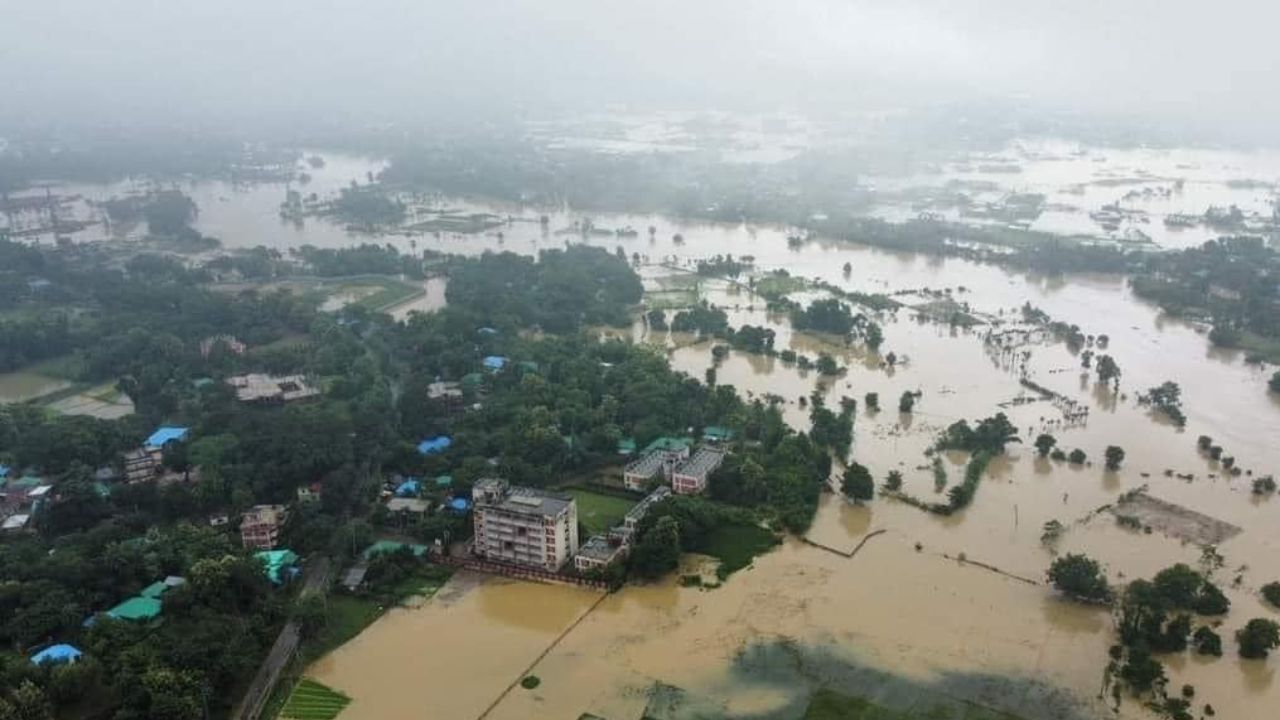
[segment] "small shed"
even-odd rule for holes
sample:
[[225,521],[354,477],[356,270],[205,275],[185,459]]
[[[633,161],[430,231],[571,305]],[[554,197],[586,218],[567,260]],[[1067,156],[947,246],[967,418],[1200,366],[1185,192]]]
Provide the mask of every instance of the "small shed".
[[80,659],[83,653],[74,646],[67,644],[56,644],[42,650],[31,657],[31,662],[36,665],[74,663]]
[[402,498],[409,497],[413,497],[418,495],[421,489],[421,482],[416,478],[409,478],[400,483],[395,490],[395,495]]
[[170,442],[175,442],[185,440],[189,432],[189,428],[173,426],[160,426],[145,442],[145,446],[149,448],[162,448]]
[[634,438],[621,438],[617,444],[617,453],[620,455],[631,455],[635,453],[637,449],[637,444]]
[[471,506],[470,500],[464,497],[457,497],[452,499],[448,503],[448,507],[451,512],[463,514],[469,511]]
[[417,449],[420,454],[425,455],[432,455],[442,453],[451,446],[452,442],[450,436],[441,436],[425,439],[418,444]]
[[712,442],[726,442],[730,440],[734,437],[734,431],[729,428],[721,426],[712,425],[704,428],[703,439]]
[[440,475],[435,478],[434,482],[437,488],[447,488],[453,486],[453,477],[450,475]]
[[488,370],[496,372],[502,370],[508,362],[507,358],[503,356],[494,356],[487,356],[482,359],[482,365]]
[[296,567],[299,557],[296,553],[288,549],[273,550],[256,552],[254,557],[264,564],[266,573],[271,582],[279,585],[297,573]]

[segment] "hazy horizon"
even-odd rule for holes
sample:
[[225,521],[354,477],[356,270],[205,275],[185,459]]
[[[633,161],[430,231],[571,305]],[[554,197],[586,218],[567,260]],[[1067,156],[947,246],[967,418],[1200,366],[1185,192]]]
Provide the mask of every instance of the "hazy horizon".
[[1280,143],[1280,101],[1268,84],[1280,65],[1280,46],[1270,40],[1280,12],[1275,4],[1233,0],[1211,7],[1185,2],[1077,3],[911,0],[890,5],[863,1],[811,0],[788,5],[751,0],[617,4],[576,0],[449,3],[378,0],[366,3],[190,2],[53,0],[37,4],[6,0],[0,30],[0,85],[7,89],[0,127],[88,126],[293,127],[352,127],[433,120],[470,122],[567,115],[601,108],[713,110],[791,110],[812,114],[957,104],[1120,118],[1153,127],[1185,129],[1223,141]]

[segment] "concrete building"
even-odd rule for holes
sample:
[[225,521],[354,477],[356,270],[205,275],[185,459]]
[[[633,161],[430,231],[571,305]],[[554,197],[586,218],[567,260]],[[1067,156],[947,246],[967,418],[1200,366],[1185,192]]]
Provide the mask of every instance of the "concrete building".
[[261,550],[272,550],[278,543],[281,529],[288,516],[287,507],[280,505],[258,505],[245,512],[242,516],[240,529],[243,547],[254,548]]
[[626,555],[627,546],[617,542],[613,541],[611,537],[597,535],[591,537],[582,545],[574,556],[574,567],[580,574],[604,568]]
[[656,484],[670,482],[674,467],[689,457],[689,443],[684,439],[664,437],[649,444],[639,458],[627,464],[624,469],[624,485],[629,491],[646,491]]
[[693,456],[676,467],[672,474],[672,488],[675,493],[685,495],[699,494],[705,491],[707,487],[709,475],[717,469],[723,461],[725,455],[725,451],[707,447],[702,447]]
[[588,572],[606,567],[627,554],[634,539],[640,521],[654,504],[671,496],[672,490],[665,486],[659,486],[627,512],[622,525],[611,528],[607,534],[591,536],[574,557],[575,569],[581,572]]
[[579,545],[576,501],[570,496],[527,487],[512,487],[503,479],[488,478],[477,481],[472,490],[474,532],[473,551],[475,555],[490,560],[506,562],[557,571],[578,552]]
[[237,399],[242,402],[272,404],[281,404],[309,398],[320,395],[320,390],[308,383],[303,375],[273,376],[262,374],[250,374],[228,378],[226,382],[235,389]]

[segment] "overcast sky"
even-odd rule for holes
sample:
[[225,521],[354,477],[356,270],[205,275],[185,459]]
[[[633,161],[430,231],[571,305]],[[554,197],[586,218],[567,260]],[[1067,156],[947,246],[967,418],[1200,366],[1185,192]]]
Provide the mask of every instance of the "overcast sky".
[[609,103],[661,108],[776,107],[886,107],[929,100],[1015,96],[1037,106],[1105,113],[1129,113],[1244,130],[1280,126],[1279,4],[1273,0],[1073,0],[791,0],[350,0],[0,0],[0,119],[40,123],[54,117],[135,122],[150,119],[216,122],[266,120],[386,121],[431,115],[540,114]]

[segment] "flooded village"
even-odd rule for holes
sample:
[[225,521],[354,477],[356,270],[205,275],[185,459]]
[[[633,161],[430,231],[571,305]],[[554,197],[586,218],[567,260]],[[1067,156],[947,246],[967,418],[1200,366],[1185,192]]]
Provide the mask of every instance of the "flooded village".
[[[298,247],[337,248],[365,241],[427,258],[507,251],[522,254],[580,244],[600,246],[636,267],[646,291],[629,329],[598,327],[594,334],[651,347],[686,375],[775,403],[795,430],[812,430],[811,406],[853,404],[851,445],[837,463],[812,524],[729,574],[716,574],[717,558],[687,553],[674,574],[613,586],[556,579],[560,567],[594,570],[624,560],[648,493],[704,494],[733,438],[673,440],[671,446],[630,447],[606,468],[552,484],[569,490],[522,489],[500,478],[477,482],[464,508],[474,531],[451,578],[425,599],[388,609],[359,634],[299,669],[300,675],[348,698],[339,717],[558,718],[800,718],[829,692],[931,717],[1053,718],[1146,717],[1152,710],[1112,693],[1108,653],[1118,644],[1116,611],[1064,598],[1045,578],[1053,559],[1080,553],[1098,561],[1108,582],[1119,587],[1181,562],[1222,587],[1232,611],[1196,622],[1219,628],[1225,647],[1221,659],[1184,652],[1161,655],[1169,688],[1193,687],[1195,705],[1227,718],[1254,718],[1280,702],[1273,661],[1236,659],[1233,632],[1249,618],[1275,616],[1259,589],[1280,576],[1275,501],[1253,483],[1277,468],[1280,397],[1265,388],[1274,366],[1209,342],[1206,325],[1174,316],[1137,296],[1122,273],[1043,273],[975,259],[869,246],[816,233],[798,242],[788,225],[697,221],[662,215],[520,205],[480,198],[381,190],[375,178],[387,165],[342,155],[309,153],[308,184],[194,179],[160,185],[183,190],[199,209],[192,226],[221,245],[173,254],[187,264],[266,250],[288,261]],[[968,172],[998,176],[982,193],[1038,192],[1045,231],[1093,235],[1100,244],[1130,242],[1120,227],[1089,228],[1093,214],[1051,206],[1065,196],[1107,207],[1147,205],[1152,223],[1125,214],[1118,225],[1144,224],[1144,244],[1176,249],[1208,239],[1213,202],[1243,208],[1242,229],[1268,232],[1275,191],[1221,177],[1246,158],[1178,151],[1156,162],[1153,155],[1110,153],[1088,148],[1058,158],[1035,154],[996,173],[975,157],[941,176],[948,190],[973,185]],[[101,203],[149,190],[149,180],[110,185],[56,186],[6,200],[9,235],[40,243],[100,243],[115,249],[148,242],[139,228],[110,224]],[[369,307],[405,321],[445,306],[448,273],[378,278],[247,277],[234,271],[212,283],[234,293],[257,287],[325,294],[324,311],[338,312],[394,285],[412,289]],[[947,427],[1000,412],[1020,439],[986,463],[972,504],[953,514],[928,511],[964,478],[972,453],[934,447]],[[109,388],[81,388],[38,366],[0,377],[6,402],[40,401],[61,412],[113,417],[121,403]],[[394,222],[364,229],[318,213],[290,213],[298,192],[317,192],[317,203],[358,184],[405,207]],[[834,295],[882,329],[880,344],[796,328],[777,296],[804,304]],[[656,327],[653,311],[670,316],[699,307],[722,311],[728,328],[767,328],[769,351],[730,346],[717,334]],[[948,211],[916,197],[927,180],[876,181],[875,215]],[[304,380],[248,376],[232,384],[239,395],[289,402],[316,394]],[[878,487],[896,472],[897,484],[863,503],[841,495],[839,477],[849,462],[868,468]],[[1005,222],[1015,196],[1002,201],[966,199],[954,221]],[[1185,420],[1178,424],[1139,398],[1165,381],[1178,383]],[[384,502],[396,512],[424,512],[438,496],[396,482]],[[1102,380],[1087,359],[1106,354],[1123,372]],[[1112,198],[1116,188],[1160,187],[1176,175],[1178,189]],[[724,257],[742,262],[732,275],[698,267]],[[513,518],[550,507],[544,547],[541,516],[526,527]],[[1063,455],[1037,452],[1034,439],[1050,434]],[[1230,466],[1196,440],[1202,434],[1231,455]],[[1124,448],[1122,465],[1103,465],[1109,446]],[[542,549],[518,550],[511,540],[533,535]],[[1280,163],[1238,171],[1274,177]],[[834,359],[836,372],[821,372],[809,360]],[[783,273],[782,292],[756,292]],[[903,394],[917,398],[907,412],[898,407]]]

